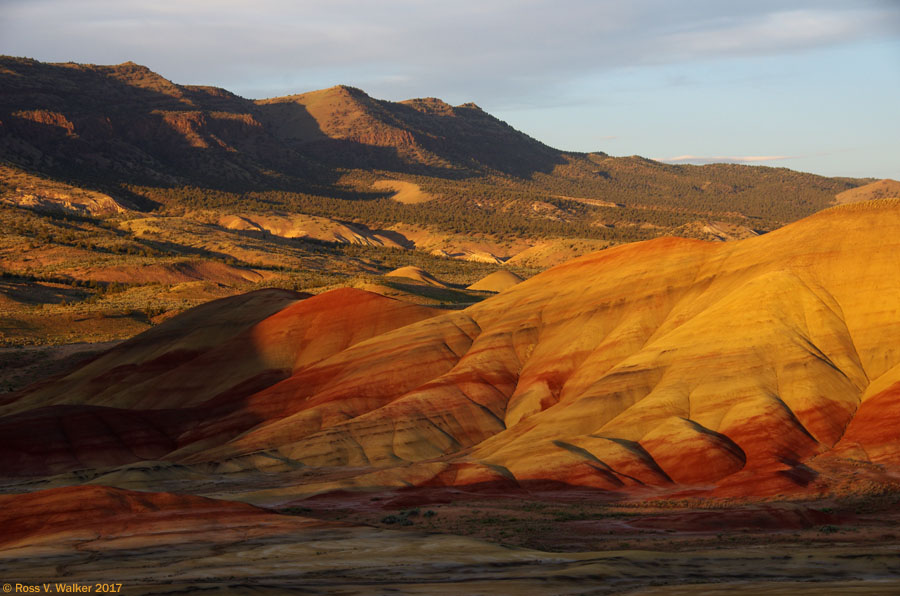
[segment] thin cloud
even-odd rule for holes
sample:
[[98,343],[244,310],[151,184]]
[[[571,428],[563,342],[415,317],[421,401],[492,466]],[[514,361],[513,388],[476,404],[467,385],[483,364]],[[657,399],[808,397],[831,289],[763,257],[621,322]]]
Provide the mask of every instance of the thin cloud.
[[743,6],[712,0],[673,4],[667,0],[493,0],[458,0],[449,4],[411,0],[386,0],[377,3],[358,0],[259,0],[253,4],[236,0],[156,0],[5,0],[0,27],[0,52],[45,60],[114,63],[132,60],[145,64],[177,82],[217,84],[246,95],[250,89],[271,95],[302,91],[339,82],[357,85],[389,100],[433,94],[454,102],[473,100],[494,106],[516,104],[527,95],[530,105],[556,103],[576,81],[616,69],[726,57],[795,51],[900,33],[900,5],[892,1],[862,0],[851,5],[838,0],[760,0]]
[[[900,36],[900,2],[893,0],[757,0],[750,2],[643,0],[459,0],[439,3],[410,0],[159,0],[0,0],[0,53],[51,61],[114,64],[130,60],[145,65],[176,83],[217,85],[249,98],[275,97],[344,83],[361,88],[374,97],[393,100],[433,96],[455,104],[472,101],[517,126],[561,147],[590,151],[608,142],[626,152],[672,155],[682,150],[682,138],[706,138],[704,146],[730,153],[760,146],[761,139],[792,153],[808,155],[840,138],[871,148],[859,153],[855,171],[844,160],[796,159],[790,165],[817,169],[821,163],[839,173],[881,171],[881,177],[897,175],[892,142],[897,136],[895,108],[883,99],[896,95]],[[729,159],[738,163],[767,163],[738,155],[697,159]],[[622,131],[619,140],[599,138],[611,130]]]
[[684,58],[713,55],[769,54],[798,49],[810,48],[858,38],[863,35],[884,30],[886,13],[878,10],[856,10],[801,9],[797,10],[784,10],[741,18],[732,18],[696,23],[694,30],[665,35],[661,44],[668,48],[672,55]]
[[779,155],[757,156],[708,156],[682,155],[677,157],[665,158],[658,158],[657,160],[665,163],[678,164],[682,163],[702,165],[717,163],[750,164],[795,159],[805,157],[798,155]]

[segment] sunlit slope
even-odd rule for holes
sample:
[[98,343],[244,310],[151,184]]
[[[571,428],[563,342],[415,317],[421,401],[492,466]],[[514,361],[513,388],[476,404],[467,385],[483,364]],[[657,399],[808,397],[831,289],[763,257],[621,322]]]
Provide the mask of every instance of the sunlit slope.
[[386,277],[403,278],[408,279],[423,284],[441,288],[447,288],[448,286],[435,278],[428,272],[418,267],[412,266],[405,266],[384,274]]
[[161,457],[188,444],[218,444],[265,420],[246,407],[250,396],[350,346],[403,325],[436,316],[440,311],[352,289],[339,289],[316,297],[273,289],[215,301],[192,310],[138,336],[70,374],[33,388],[0,408],[0,460],[7,475],[51,473],[85,467],[108,466]]
[[[600,253],[554,269],[545,276],[547,287],[563,286],[562,278],[585,280],[557,292],[541,308],[538,346],[519,374],[519,383],[507,409],[507,424],[521,422],[478,448],[475,457],[507,466],[518,477],[546,477],[548,468],[557,471],[560,480],[614,484],[652,481],[660,468],[676,483],[716,482],[740,470],[744,475],[760,469],[787,471],[809,458],[830,449],[840,440],[871,380],[885,374],[899,359],[895,343],[900,305],[900,268],[895,237],[900,221],[896,203],[832,210],[769,235],[724,247],[666,240]],[[870,436],[863,430],[857,440],[864,445]],[[515,290],[516,294],[537,283],[537,279]],[[607,474],[593,474],[587,468],[599,468]],[[580,302],[583,312],[568,310]],[[600,269],[602,277],[586,273]]]
[[[367,352],[391,354],[381,365],[367,358],[357,372],[349,353],[339,354],[341,388],[306,400],[346,403],[364,386],[373,409],[347,419],[309,426],[308,419],[321,420],[319,405],[259,427],[214,454],[217,460],[274,448],[281,456],[311,465],[391,465],[464,453],[455,459],[485,466],[486,478],[503,470],[519,481],[554,481],[607,488],[674,483],[742,486],[744,491],[767,490],[767,485],[743,484],[756,477],[807,483],[801,465],[838,444],[872,381],[888,373],[900,360],[896,343],[900,289],[897,239],[900,223],[896,202],[832,210],[766,236],[728,245],[666,239],[608,250],[557,267],[470,309],[399,330],[366,343]],[[478,329],[471,345],[452,368],[441,375],[369,390],[376,371],[387,376],[398,363],[415,362],[429,346],[421,343],[423,330],[459,327],[461,322]],[[863,429],[852,437],[862,451],[885,440]]]
[[847,204],[886,198],[900,198],[900,182],[890,179],[884,179],[844,191],[836,195],[835,200],[836,204]]
[[469,286],[468,289],[495,292],[499,293],[523,281],[521,277],[510,271],[506,270],[500,270],[489,275]]
[[[668,238],[608,249],[553,268],[465,310],[446,314],[353,290],[333,292],[289,304],[241,334],[208,347],[188,363],[123,387],[116,367],[104,371],[102,362],[134,359],[148,340],[139,338],[69,376],[76,392],[66,391],[66,379],[28,393],[4,409],[6,468],[31,465],[41,474],[40,458],[8,455],[31,453],[23,422],[63,407],[106,406],[108,436],[130,437],[128,425],[141,423],[164,429],[169,441],[151,456],[185,465],[218,465],[229,471],[295,469],[344,471],[337,486],[463,484],[492,481],[586,486],[618,490],[699,488],[720,494],[763,495],[828,484],[816,466],[843,458],[900,464],[900,343],[900,202],[885,200],[835,208],[766,235],[728,244]],[[87,466],[108,463],[87,437],[80,444],[67,436],[52,442],[61,470],[68,456]],[[279,370],[262,387],[245,384],[252,370],[236,378],[242,359],[267,363],[253,371]],[[295,326],[301,334],[284,333],[273,352],[255,338],[269,324],[265,337]],[[314,319],[287,317],[308,308]],[[205,379],[215,389],[205,392],[196,379]],[[137,452],[125,461],[151,457]],[[173,336],[173,346],[187,340]]]

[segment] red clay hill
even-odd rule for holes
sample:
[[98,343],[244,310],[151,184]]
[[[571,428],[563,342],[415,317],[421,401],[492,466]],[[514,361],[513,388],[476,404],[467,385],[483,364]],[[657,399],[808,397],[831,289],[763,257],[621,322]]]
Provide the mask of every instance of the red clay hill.
[[495,483],[588,488],[642,496],[676,494],[739,496],[839,492],[846,489],[845,466],[866,464],[881,481],[900,468],[900,259],[900,202],[885,200],[834,208],[769,234],[728,244],[666,238],[608,249],[558,266],[460,312],[430,309],[347,288],[311,297],[270,289],[209,304],[168,321],[66,376],[21,393],[0,408],[0,467],[9,478],[74,472],[115,483],[115,467],[145,460],[161,461],[162,474],[220,474],[239,485],[244,478],[291,476],[291,482],[244,486],[258,498],[285,498],[338,489]]

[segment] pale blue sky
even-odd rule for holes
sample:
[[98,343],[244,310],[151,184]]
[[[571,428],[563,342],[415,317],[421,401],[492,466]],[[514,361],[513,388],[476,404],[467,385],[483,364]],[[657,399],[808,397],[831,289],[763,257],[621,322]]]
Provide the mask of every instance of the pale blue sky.
[[155,0],[0,0],[0,53],[41,59],[109,64],[132,60],[146,65],[175,82],[218,85],[253,99],[295,93],[343,83],[361,87],[375,97],[394,100],[433,95],[456,104],[470,101],[542,141],[559,148],[692,162],[731,161],[781,166],[823,174],[900,178],[900,0],[757,0],[751,3],[720,0],[466,0],[436,2],[421,0]]

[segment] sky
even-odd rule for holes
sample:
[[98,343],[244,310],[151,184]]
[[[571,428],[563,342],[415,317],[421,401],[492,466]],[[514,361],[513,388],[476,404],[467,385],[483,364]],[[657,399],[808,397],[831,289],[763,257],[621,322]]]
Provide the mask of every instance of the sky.
[[647,157],[675,163],[730,162],[777,166],[826,175],[900,179],[900,0],[679,0],[157,0],[0,0],[0,53],[47,61],[113,64],[134,60],[177,83],[221,86],[247,98],[275,97],[343,84],[355,86],[380,99],[438,97],[453,104],[472,102],[527,134],[560,149]]

